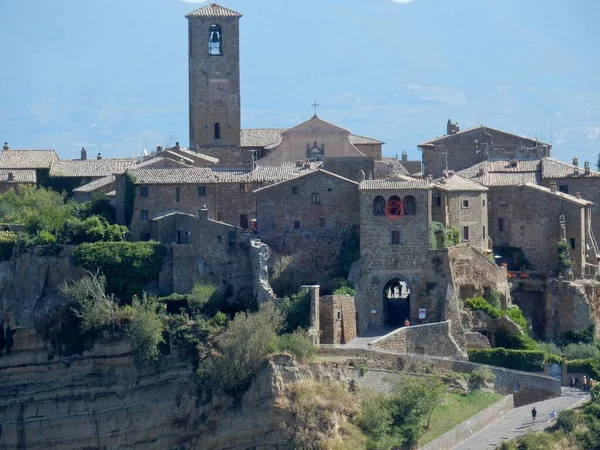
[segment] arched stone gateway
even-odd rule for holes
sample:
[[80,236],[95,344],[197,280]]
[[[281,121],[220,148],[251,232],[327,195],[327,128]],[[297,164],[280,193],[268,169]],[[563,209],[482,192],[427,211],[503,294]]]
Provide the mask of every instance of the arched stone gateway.
[[411,292],[409,284],[400,277],[393,277],[383,287],[382,297],[384,316],[384,325],[389,326],[402,326],[406,319],[411,319],[410,310],[410,300]]

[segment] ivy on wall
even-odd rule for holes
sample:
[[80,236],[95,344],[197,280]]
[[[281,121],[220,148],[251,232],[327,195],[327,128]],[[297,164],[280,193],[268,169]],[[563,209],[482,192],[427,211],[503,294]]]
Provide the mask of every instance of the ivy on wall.
[[136,193],[135,176],[127,172],[125,176],[124,197],[124,208],[125,222],[128,228],[130,227],[133,216]]

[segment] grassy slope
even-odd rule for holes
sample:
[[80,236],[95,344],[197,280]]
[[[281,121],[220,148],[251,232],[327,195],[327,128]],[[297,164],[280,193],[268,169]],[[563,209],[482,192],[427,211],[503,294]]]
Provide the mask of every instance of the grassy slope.
[[429,430],[424,435],[419,441],[420,446],[425,444],[438,437],[474,415],[503,398],[503,395],[475,390],[466,396],[462,396],[458,394],[448,394],[447,398],[445,403],[437,407],[433,413]]

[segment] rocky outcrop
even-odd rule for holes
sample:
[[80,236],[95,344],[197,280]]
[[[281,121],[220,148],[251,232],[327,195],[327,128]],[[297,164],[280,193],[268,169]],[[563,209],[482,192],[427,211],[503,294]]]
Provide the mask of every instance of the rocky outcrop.
[[19,328],[33,327],[38,320],[66,301],[60,292],[59,287],[64,281],[81,277],[85,273],[82,269],[73,265],[70,257],[73,247],[63,246],[55,247],[38,247],[21,253],[15,254],[11,260],[0,262],[0,318],[4,319],[4,324],[14,329]]
[[185,360],[173,355],[163,356],[154,366],[138,371],[131,361],[129,343],[123,338],[106,338],[91,351],[79,356],[49,360],[44,344],[32,330],[19,330],[15,335],[15,344],[11,353],[0,358],[0,450],[83,449],[179,449],[194,450],[229,449],[233,450],[286,448],[289,441],[284,425],[293,419],[288,409],[287,390],[290,382],[308,378],[324,381],[334,379],[346,381],[341,373],[329,372],[319,366],[299,366],[288,355],[279,355],[266,362],[248,390],[238,402],[228,397],[216,397],[204,404],[199,401],[195,375]]
[[250,239],[250,257],[252,265],[253,285],[254,293],[258,306],[274,298],[275,296],[269,283],[268,274],[268,267],[267,263],[270,253],[269,247],[258,239]]

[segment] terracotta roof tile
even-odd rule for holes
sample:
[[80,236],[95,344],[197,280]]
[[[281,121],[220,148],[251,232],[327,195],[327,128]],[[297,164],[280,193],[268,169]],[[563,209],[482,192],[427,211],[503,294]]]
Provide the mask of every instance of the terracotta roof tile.
[[583,206],[589,206],[593,205],[593,203],[583,199],[578,198],[572,195],[560,192],[561,191],[553,192],[549,188],[535,184],[531,183],[526,183],[525,186],[529,188],[534,189],[547,194],[569,201],[569,202]]
[[464,134],[480,129],[485,130],[490,130],[508,135],[514,136],[519,138],[528,140],[539,145],[550,145],[531,138],[519,135],[505,131],[501,130],[488,126],[479,125],[465,129],[453,134],[447,134],[425,142],[418,144],[418,147],[427,146],[441,141],[454,136],[458,136]]
[[399,160],[395,158],[384,157],[380,160],[387,164],[391,165],[394,174],[410,175],[409,174],[409,173],[403,165],[400,160]]
[[469,191],[484,192],[489,190],[488,188],[479,183],[460,176],[459,175],[451,174],[449,177],[445,178],[444,177],[434,180],[432,186],[437,189],[445,191],[452,191],[461,192]]
[[405,181],[397,181],[375,180],[366,180],[361,182],[359,189],[362,190],[391,190],[414,189],[429,189],[430,186],[427,180],[423,179],[412,179]]
[[217,179],[209,168],[185,167],[181,168],[134,168],[127,171],[127,173],[132,175],[135,179],[135,184],[192,184],[215,183]]
[[86,193],[93,192],[96,190],[109,185],[115,182],[115,175],[110,175],[105,177],[98,179],[79,187],[73,190],[73,192],[79,192]]
[[[2,169],[4,170],[0,170],[0,183],[36,183],[37,179],[36,175],[36,171],[31,169],[19,170],[6,170]],[[9,176],[9,173],[12,173],[13,180],[11,181],[8,180]]]
[[5,150],[0,153],[0,169],[49,169],[54,161],[60,159],[54,150]]
[[83,160],[78,159],[70,160],[63,160],[54,162],[51,167],[50,172],[50,177],[104,177],[112,174],[121,172],[126,169],[136,164],[136,160],[132,158],[106,158],[99,160],[95,159]]
[[[282,139],[281,134],[289,130],[284,128],[262,128],[258,129],[242,129],[240,137],[242,147],[270,147],[278,145]],[[353,145],[370,144],[382,144],[383,142],[372,138],[350,134],[349,140]]]
[[215,3],[211,3],[196,10],[190,13],[185,16],[186,18],[201,17],[240,17],[243,16],[239,13],[230,9],[221,6]]
[[[584,168],[575,166],[552,158],[547,157],[542,159],[541,163],[542,169],[542,178],[546,179],[549,178],[561,178],[584,177],[600,177],[600,172],[592,170],[590,170],[589,174],[585,174]],[[574,173],[577,168],[578,174]]]

